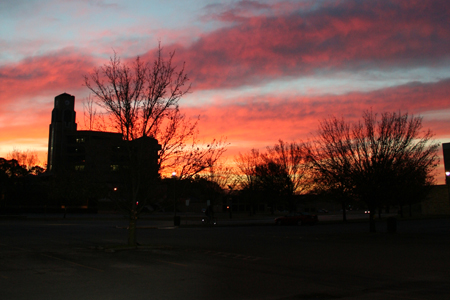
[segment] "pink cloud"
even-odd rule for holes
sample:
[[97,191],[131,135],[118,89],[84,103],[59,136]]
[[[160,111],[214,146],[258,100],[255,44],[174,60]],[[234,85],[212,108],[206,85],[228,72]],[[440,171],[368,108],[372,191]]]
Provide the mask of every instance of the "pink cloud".
[[72,49],[65,49],[60,51],[42,56],[30,57],[12,65],[8,65],[0,66],[0,94],[2,95],[0,100],[3,107],[6,105],[15,103],[19,99],[34,97],[41,95],[53,97],[56,95],[65,91],[73,93],[76,93],[83,89],[83,75],[92,70],[95,65],[93,58],[81,54]]
[[[450,58],[449,50],[450,44],[450,2],[438,1],[417,2],[413,1],[349,1],[328,2],[317,9],[304,9],[304,7],[289,10],[280,10],[275,14],[254,2],[244,1],[240,5],[216,15],[217,19],[229,21],[232,25],[203,35],[193,45],[178,48],[178,59],[186,61],[194,82],[197,89],[208,89],[232,87],[256,83],[286,76],[302,76],[319,71],[402,68],[422,66],[433,66]],[[255,13],[255,10],[265,12],[265,14]]]
[[[177,49],[176,60],[187,62],[187,70],[195,90],[224,88],[263,83],[275,79],[307,75],[312,73],[345,69],[362,70],[441,65],[450,59],[449,49],[450,45],[450,2],[438,1],[417,2],[413,1],[327,1],[321,6],[315,8],[314,1],[296,3],[286,2],[270,5],[263,5],[253,1],[242,1],[222,12],[229,13],[226,18],[218,13],[211,16],[232,23],[232,25],[204,34],[195,42],[186,47],[181,44],[163,45],[167,51]],[[42,93],[53,96],[62,90],[76,94],[82,89],[82,77],[99,64],[97,60],[74,49],[66,49],[44,56],[31,57],[13,65],[0,66],[0,84],[1,102],[5,103]],[[134,41],[126,41],[125,48],[135,48]],[[154,48],[142,56],[153,56]]]

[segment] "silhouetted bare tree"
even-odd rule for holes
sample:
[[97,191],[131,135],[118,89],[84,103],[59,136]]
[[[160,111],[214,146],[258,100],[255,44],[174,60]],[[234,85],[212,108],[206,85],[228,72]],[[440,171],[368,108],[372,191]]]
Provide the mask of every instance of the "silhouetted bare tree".
[[243,154],[241,153],[235,158],[235,162],[238,172],[238,181],[237,188],[241,190],[241,194],[246,198],[249,204],[251,209],[250,213],[254,213],[254,209],[255,205],[257,205],[261,195],[258,189],[259,187],[257,183],[256,167],[261,164],[261,156],[259,151],[255,149],[250,149],[252,150],[248,153]]
[[23,167],[30,173],[36,175],[42,173],[43,173],[44,169],[43,168],[39,166],[39,161],[37,151],[29,150],[25,150],[23,151],[18,149],[14,149],[6,156],[11,160],[16,160],[19,165]]
[[429,186],[433,181],[432,172],[436,168],[438,160],[437,151],[439,145],[432,141],[432,134],[429,130],[423,131],[422,118],[399,113],[382,113],[380,119],[370,111],[365,111],[361,122],[355,123],[350,123],[334,117],[327,119],[320,123],[319,130],[315,140],[308,146],[308,157],[314,169],[316,176],[320,177],[319,182],[339,191],[342,195],[351,195],[365,201],[370,211],[370,231],[375,232],[374,216],[375,210],[385,204],[396,204],[407,196],[412,195],[406,191],[412,191],[416,195],[423,196]]
[[[156,138],[161,146],[159,151],[158,168],[161,173],[168,170],[176,171],[178,178],[184,178],[195,175],[213,165],[225,150],[225,144],[223,140],[214,140],[205,146],[199,144],[197,137],[197,120],[191,120],[181,113],[179,107],[179,101],[191,89],[184,68],[184,64],[179,68],[173,65],[174,51],[164,58],[162,48],[158,47],[156,57],[153,62],[143,62],[138,56],[132,63],[124,63],[114,54],[109,63],[96,69],[85,77],[85,84],[93,93],[95,101],[105,112],[116,132],[120,132],[125,141],[134,141],[144,137]],[[140,209],[137,205],[139,201],[138,195],[146,194],[141,190],[150,183],[141,181],[148,177],[145,171],[141,171],[142,166],[142,156],[137,157],[136,147],[128,143],[129,148],[128,168],[127,172],[133,175],[128,188],[129,194],[126,198],[129,204],[127,210],[130,217],[129,236],[129,245],[136,245],[135,225]]]
[[296,204],[293,197],[294,194],[303,194],[311,188],[311,177],[310,166],[306,158],[305,144],[297,142],[287,143],[280,139],[277,144],[271,147],[267,147],[267,153],[263,154],[263,158],[266,164],[272,163],[278,165],[280,170],[284,173],[288,180],[286,200],[289,210],[296,210]]
[[[240,154],[235,161],[242,176],[241,189],[259,198],[263,197],[271,208],[273,213],[276,203],[283,203],[291,211],[297,210],[293,195],[303,193],[309,189],[310,184],[309,167],[307,162],[303,144],[294,142],[289,143],[279,140],[279,142],[272,147],[267,147],[267,151],[262,153],[254,149],[248,154]],[[262,195],[257,196],[258,192]]]

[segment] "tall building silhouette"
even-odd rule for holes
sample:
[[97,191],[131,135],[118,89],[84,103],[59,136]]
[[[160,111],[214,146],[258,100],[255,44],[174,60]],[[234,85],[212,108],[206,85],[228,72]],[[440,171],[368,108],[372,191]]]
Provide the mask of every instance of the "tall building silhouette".
[[442,145],[443,151],[443,155],[445,174],[445,181],[449,188],[450,190],[450,143],[443,143]]
[[47,171],[54,171],[61,167],[64,161],[65,151],[67,147],[67,135],[75,133],[77,130],[76,113],[74,109],[75,103],[75,97],[64,92],[63,94],[56,96],[54,102],[54,107],[52,111],[51,123],[49,127],[48,161]]

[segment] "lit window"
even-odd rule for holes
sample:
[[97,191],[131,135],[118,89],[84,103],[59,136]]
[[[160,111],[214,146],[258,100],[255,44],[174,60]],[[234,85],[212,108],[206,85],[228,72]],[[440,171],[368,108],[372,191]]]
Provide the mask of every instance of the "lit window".
[[76,165],[75,168],[76,171],[84,171],[85,166],[83,165]]

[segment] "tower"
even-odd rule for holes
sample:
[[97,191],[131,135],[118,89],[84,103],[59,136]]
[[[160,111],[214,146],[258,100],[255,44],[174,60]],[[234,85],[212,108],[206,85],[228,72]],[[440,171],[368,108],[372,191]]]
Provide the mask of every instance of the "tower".
[[443,152],[444,165],[445,173],[445,183],[447,188],[448,194],[448,199],[446,200],[450,200],[450,143],[444,143],[442,144]]
[[445,173],[445,182],[449,188],[450,190],[450,143],[444,143],[442,144],[443,152],[444,165]]
[[62,167],[64,163],[64,152],[66,148],[67,140],[67,134],[74,133],[77,131],[77,125],[75,121],[76,115],[74,108],[75,97],[66,93],[56,96],[54,102],[54,106],[52,113],[51,123],[49,127],[48,161],[47,171],[56,171]]

